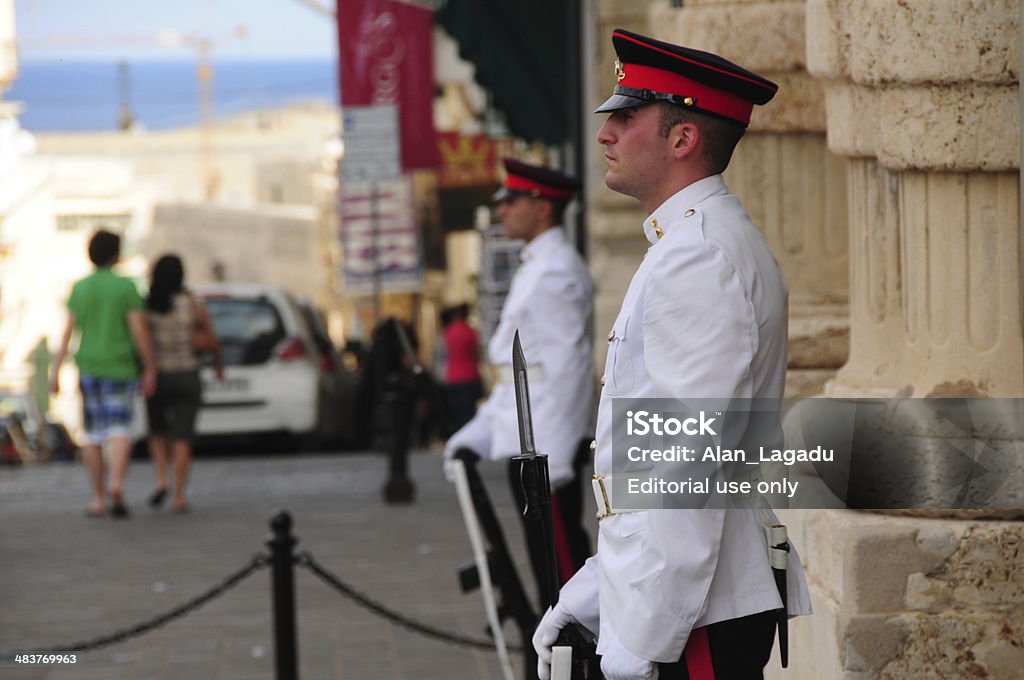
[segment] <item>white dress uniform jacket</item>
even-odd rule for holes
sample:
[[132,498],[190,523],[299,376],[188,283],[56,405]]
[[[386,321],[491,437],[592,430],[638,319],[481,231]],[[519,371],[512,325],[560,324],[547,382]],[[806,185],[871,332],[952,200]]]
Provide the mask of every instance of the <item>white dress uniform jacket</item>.
[[520,454],[514,386],[510,381],[513,338],[517,328],[527,362],[535,441],[538,452],[548,454],[552,489],[571,481],[573,457],[581,440],[593,432],[594,382],[592,364],[592,282],[585,264],[560,226],[543,232],[525,246],[497,327],[488,347],[489,361],[499,367],[499,376],[491,394],[472,420],[452,436],[445,447],[448,458],[460,447],[468,447],[483,457],[495,460]]
[[[720,175],[702,179],[675,194],[645,220],[644,231],[652,245],[631,282],[611,333],[598,414],[595,471],[608,476],[612,468],[612,399],[619,397],[719,398],[782,398],[786,368],[788,291],[773,256],[737,198],[730,195]],[[691,629],[782,607],[770,567],[765,529],[756,509],[704,510],[663,510],[617,514],[600,521],[598,551],[562,590],[565,606],[572,612],[595,614],[592,602],[599,592],[599,654],[614,636],[633,654],[655,662],[673,662],[680,659]],[[791,551],[788,574],[789,614],[810,613],[809,596],[798,555]]]

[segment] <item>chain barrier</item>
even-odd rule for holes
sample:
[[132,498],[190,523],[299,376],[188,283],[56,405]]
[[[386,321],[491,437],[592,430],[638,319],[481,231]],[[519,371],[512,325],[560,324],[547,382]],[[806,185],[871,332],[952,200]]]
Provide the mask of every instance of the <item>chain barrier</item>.
[[[295,563],[305,568],[350,600],[394,624],[425,636],[450,644],[463,647],[493,651],[497,648],[492,640],[476,638],[449,632],[407,617],[359,592],[318,563],[310,552],[304,551],[296,554]],[[509,652],[523,652],[522,646],[507,645]]]
[[256,554],[244,567],[229,575],[220,582],[199,595],[168,611],[147,621],[92,639],[65,645],[55,645],[33,650],[27,650],[15,652],[0,652],[0,662],[10,662],[19,654],[31,654],[52,653],[52,649],[62,652],[84,652],[94,650],[140,636],[194,611],[237,585],[258,570],[269,565],[269,556],[264,553]]
[[[63,652],[88,652],[138,637],[192,612],[225,593],[259,570],[272,565],[271,556],[266,553],[258,553],[247,564],[204,592],[174,608],[153,618],[109,634],[69,644],[48,646],[36,649],[13,652],[0,651],[0,663],[11,663],[19,654],[41,654],[59,650]],[[394,624],[416,633],[445,643],[467,648],[494,651],[496,647],[493,640],[468,636],[443,630],[408,617],[358,591],[317,562],[310,552],[304,551],[292,556],[293,563],[305,568],[351,601]],[[522,652],[524,647],[508,645],[509,652]]]

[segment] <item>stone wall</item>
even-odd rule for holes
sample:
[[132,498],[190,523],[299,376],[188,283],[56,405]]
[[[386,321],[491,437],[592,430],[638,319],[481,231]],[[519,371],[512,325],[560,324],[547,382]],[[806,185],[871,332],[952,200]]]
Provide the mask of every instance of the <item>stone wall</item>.
[[1020,11],[1017,0],[966,3],[955,0],[889,0],[851,4],[837,0],[807,0],[807,58],[809,70],[826,85],[829,148],[852,159],[849,186],[853,299],[851,359],[828,389],[832,395],[865,394],[1020,396],[1024,391],[1024,348],[1021,331],[1021,289],[1019,208],[1020,109],[1018,84]]
[[790,669],[782,670],[776,657],[765,672],[768,680],[825,679],[984,678],[994,680],[1018,679],[1024,664],[1024,524],[1017,522],[976,522],[888,517],[866,513],[791,511],[780,513],[801,553],[812,590],[815,614],[791,621]]
[[[689,0],[679,9],[664,0],[652,3],[646,20],[632,2],[599,2],[597,25],[600,95],[612,88],[609,31],[616,25],[724,55],[780,83],[778,100],[758,110],[725,178],[766,234],[791,284],[791,393],[812,393],[842,363],[826,390],[834,396],[1024,396],[1024,345],[1021,311],[1019,28],[1020,8],[1016,0],[875,0],[866,3],[843,0]],[[791,622],[791,668],[784,672],[773,659],[765,676],[772,680],[968,678],[1003,680],[1024,677],[1024,523],[925,518],[836,511],[789,511],[784,518],[806,564],[816,614]],[[638,238],[639,210],[599,185],[604,167],[592,157],[591,232],[594,270],[600,285],[598,338],[611,320],[644,244]]]

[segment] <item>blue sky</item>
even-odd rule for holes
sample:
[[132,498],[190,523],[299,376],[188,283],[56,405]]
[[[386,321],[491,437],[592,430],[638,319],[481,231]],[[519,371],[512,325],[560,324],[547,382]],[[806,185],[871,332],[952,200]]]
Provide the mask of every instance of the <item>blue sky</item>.
[[[172,47],[167,44],[173,33],[211,39],[214,45],[212,53],[215,59],[328,59],[336,56],[336,36],[333,20],[309,7],[300,0],[15,0],[19,55],[22,60],[48,59],[112,61],[121,59],[190,60],[195,57],[192,48],[185,46]],[[335,0],[311,0],[320,5],[333,7]],[[238,37],[238,26],[245,26],[245,37]],[[165,45],[158,43],[163,35]]]

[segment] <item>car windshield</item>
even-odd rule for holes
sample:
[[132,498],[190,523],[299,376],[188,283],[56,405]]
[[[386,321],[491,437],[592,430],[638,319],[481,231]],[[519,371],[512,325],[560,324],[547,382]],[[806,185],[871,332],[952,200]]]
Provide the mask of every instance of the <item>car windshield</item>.
[[313,338],[318,350],[322,354],[330,354],[333,350],[333,344],[325,328],[322,320],[318,312],[308,305],[302,303],[299,307]]
[[223,298],[209,297],[205,301],[217,335],[221,343],[224,365],[251,365],[264,363],[269,360],[276,345],[286,336],[282,321],[275,307],[266,299]]

